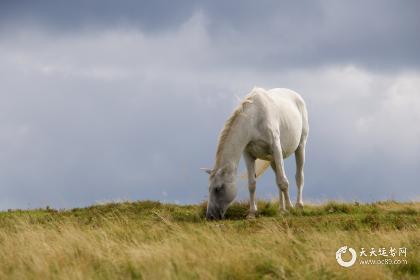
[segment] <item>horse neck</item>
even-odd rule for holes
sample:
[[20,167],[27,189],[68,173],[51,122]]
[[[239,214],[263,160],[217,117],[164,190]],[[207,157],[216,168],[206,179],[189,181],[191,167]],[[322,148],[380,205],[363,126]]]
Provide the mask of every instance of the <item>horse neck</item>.
[[236,172],[239,161],[244,149],[249,142],[249,129],[246,121],[241,117],[239,117],[232,126],[229,131],[228,135],[223,143],[219,143],[218,150],[221,152],[217,154],[215,169],[218,169],[227,166],[233,167],[233,170]]

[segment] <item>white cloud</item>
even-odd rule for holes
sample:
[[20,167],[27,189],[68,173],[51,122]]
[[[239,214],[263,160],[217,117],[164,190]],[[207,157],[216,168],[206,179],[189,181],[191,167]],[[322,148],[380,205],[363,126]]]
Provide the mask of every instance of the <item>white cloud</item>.
[[420,91],[420,74],[416,72],[384,74],[374,73],[353,66],[335,67],[317,70],[313,69],[289,73],[286,79],[286,83],[295,84],[304,92],[307,97],[313,119],[317,128],[322,129],[324,134],[319,136],[337,152],[341,150],[341,157],[346,160],[359,161],[367,158],[364,154],[376,153],[387,156],[391,160],[399,160],[412,162],[419,160],[420,138],[420,128],[414,124],[420,119]]

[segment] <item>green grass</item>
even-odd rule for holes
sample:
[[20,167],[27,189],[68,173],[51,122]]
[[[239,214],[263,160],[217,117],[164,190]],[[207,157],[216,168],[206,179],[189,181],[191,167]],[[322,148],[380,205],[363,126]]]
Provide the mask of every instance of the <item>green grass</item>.
[[[295,210],[279,215],[277,202],[258,201],[259,213],[257,219],[247,220],[248,203],[234,203],[226,212],[226,220],[209,222],[204,219],[206,204],[182,206],[151,201],[112,203],[68,210],[43,209],[31,210],[11,210],[0,213],[0,279],[355,279],[418,279],[420,275],[419,253],[420,249],[420,203],[402,203],[388,201],[369,204],[329,202],[321,205],[308,205],[302,210]],[[335,260],[335,250],[344,245],[355,248],[406,247],[408,264],[392,265],[361,265],[357,263],[350,268],[341,268]]]

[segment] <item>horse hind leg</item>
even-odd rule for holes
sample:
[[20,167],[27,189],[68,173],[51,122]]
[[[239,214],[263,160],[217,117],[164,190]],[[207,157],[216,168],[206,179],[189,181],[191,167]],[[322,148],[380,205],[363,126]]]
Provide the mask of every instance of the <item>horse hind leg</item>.
[[302,195],[304,183],[304,172],[305,152],[305,145],[304,143],[300,145],[299,145],[298,149],[295,152],[296,168],[296,172],[295,176],[298,193],[297,194],[297,198],[296,207],[301,208],[303,208],[303,200]]
[[272,167],[275,173],[276,177],[276,182],[278,186],[279,190],[280,210],[283,211],[293,208],[290,198],[288,189],[289,183],[285,173],[284,164],[279,138],[274,141],[273,150],[273,157],[274,159],[272,163]]
[[[285,204],[284,196],[283,192],[279,189],[279,207],[280,211],[286,211]],[[277,178],[276,170],[276,166],[273,160],[271,163],[271,166],[276,176]]]

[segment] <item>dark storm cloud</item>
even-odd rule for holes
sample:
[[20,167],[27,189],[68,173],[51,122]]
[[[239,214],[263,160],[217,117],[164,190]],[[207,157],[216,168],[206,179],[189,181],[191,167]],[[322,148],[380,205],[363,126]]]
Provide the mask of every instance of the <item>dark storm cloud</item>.
[[65,31],[73,32],[86,27],[103,28],[111,27],[120,24],[125,24],[139,26],[145,31],[151,30],[152,31],[167,28],[178,25],[190,17],[194,9],[194,1],[172,1],[168,0],[146,1],[126,0],[122,1],[104,0],[77,0],[73,1],[59,0],[48,0],[42,1],[20,0],[16,1],[10,0],[1,1],[0,8],[1,23],[23,24],[40,24],[47,28],[58,32]]
[[395,70],[408,67],[417,68],[420,62],[418,51],[420,47],[420,37],[416,34],[420,26],[420,18],[417,13],[420,9],[420,2],[416,1],[311,1],[124,1],[54,1],[2,1],[0,12],[0,21],[3,26],[3,33],[12,30],[14,25],[36,24],[57,32],[76,32],[83,28],[105,29],[117,26],[136,27],[147,33],[163,32],[177,28],[184,23],[195,13],[202,13],[206,18],[206,28],[211,36],[214,47],[226,52],[223,58],[231,66],[257,68],[262,71],[268,68],[277,69],[351,63],[379,71]]
[[[339,63],[349,63],[356,64],[378,71],[406,67],[418,68],[420,61],[417,51],[420,47],[420,36],[416,36],[420,25],[418,14],[420,7],[419,1],[408,1],[403,3],[396,1],[316,1],[258,2],[250,1],[235,5],[227,1],[206,6],[205,10],[209,16],[211,24],[210,31],[219,35],[218,39],[225,44],[237,49],[236,62],[244,65],[245,52],[248,63],[254,67],[279,69],[283,68],[328,65]],[[231,31],[226,39],[226,29]]]

